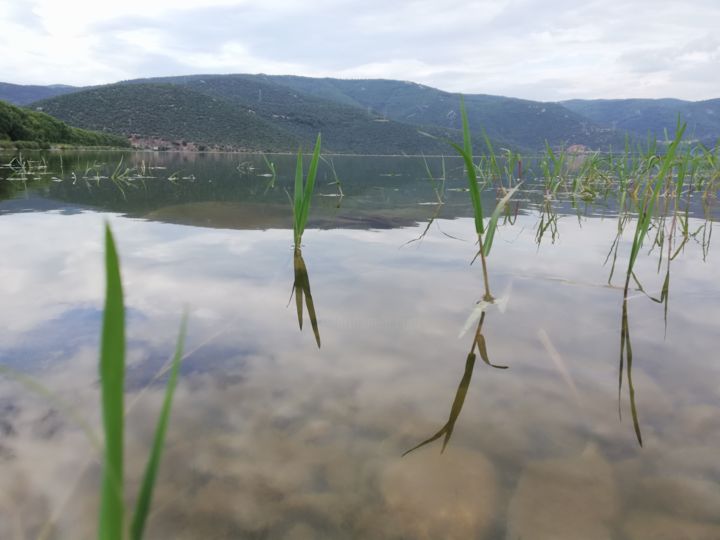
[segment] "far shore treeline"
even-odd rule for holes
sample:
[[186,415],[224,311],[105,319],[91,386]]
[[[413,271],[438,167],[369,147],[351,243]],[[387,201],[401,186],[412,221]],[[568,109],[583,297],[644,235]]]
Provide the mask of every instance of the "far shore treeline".
[[26,110],[4,102],[0,100],[0,148],[41,149],[59,145],[66,145],[76,147],[90,146],[121,147],[129,147],[130,144],[126,137],[86,130],[70,126],[64,122],[42,112]]

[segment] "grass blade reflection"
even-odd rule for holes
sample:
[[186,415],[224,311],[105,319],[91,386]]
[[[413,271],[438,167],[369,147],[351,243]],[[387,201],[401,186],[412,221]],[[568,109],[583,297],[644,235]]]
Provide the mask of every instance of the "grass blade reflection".
[[467,357],[464,373],[457,390],[451,409],[450,416],[447,423],[435,434],[402,454],[403,457],[416,450],[444,436],[441,452],[443,453],[452,435],[457,420],[463,407],[465,398],[470,384],[474,367],[476,356],[472,351]]
[[303,326],[303,299],[307,307],[308,314],[313,332],[318,348],[321,348],[321,342],[316,312],[312,296],[307,268],[300,249],[296,248],[294,252],[293,262],[294,270],[293,294],[295,295],[298,323],[301,331]]
[[499,369],[507,369],[508,366],[494,364],[490,362],[485,339],[482,330],[486,314],[483,310],[472,343],[471,349],[467,356],[464,373],[458,386],[452,405],[448,421],[440,430],[430,437],[402,454],[403,457],[416,450],[438,439],[444,435],[441,453],[445,450],[451,437],[457,420],[462,410],[472,377],[473,372],[476,359],[476,346],[483,361],[490,366]]
[[618,411],[621,416],[620,403],[624,362],[626,362],[625,368],[628,382],[631,411],[635,433],[639,444],[642,448],[643,444],[635,396],[635,391],[632,379],[632,367],[633,355],[631,342],[628,316],[627,299],[628,290],[626,285],[624,293],[622,314],[621,335],[620,369],[619,373],[618,390]]

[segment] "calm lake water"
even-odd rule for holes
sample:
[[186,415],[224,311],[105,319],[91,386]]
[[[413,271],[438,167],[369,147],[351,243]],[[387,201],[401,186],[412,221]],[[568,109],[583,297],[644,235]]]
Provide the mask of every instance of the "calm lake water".
[[[280,174],[274,183],[261,156],[138,153],[116,154],[46,154],[47,167],[0,183],[0,477],[0,538],[82,539],[95,537],[101,469],[98,452],[83,425],[100,437],[97,361],[104,286],[103,223],[109,220],[118,242],[127,309],[128,343],[126,466],[128,503],[134,502],[164,391],[163,367],[172,353],[183,310],[189,309],[188,342],[148,528],[147,538],[200,539],[250,538],[527,539],[720,539],[720,264],[710,241],[717,203],[693,197],[688,208],[690,238],[667,268],[666,248],[649,251],[656,232],[650,232],[635,270],[644,292],[632,281],[624,319],[623,288],[635,220],[619,240],[615,275],[608,285],[618,222],[615,195],[588,203],[562,196],[547,202],[542,187],[528,180],[513,200],[488,258],[490,286],[498,301],[480,314],[483,285],[480,263],[470,264],[476,251],[472,212],[460,162],[447,158],[446,204],[439,208],[421,158],[332,158],[344,195],[341,199],[329,164],[322,167],[299,262],[293,255],[289,198],[294,156],[269,156]],[[317,343],[306,305],[301,330],[292,294],[296,269],[304,265],[317,319]],[[132,168],[131,180],[95,179]],[[632,357],[621,360],[621,340],[629,333]],[[473,346],[477,334],[486,346],[490,366]],[[495,203],[495,191],[484,192],[488,212]],[[442,163],[435,158],[428,165],[439,177]],[[402,456],[437,433],[437,438]],[[37,392],[36,382],[52,393]]]

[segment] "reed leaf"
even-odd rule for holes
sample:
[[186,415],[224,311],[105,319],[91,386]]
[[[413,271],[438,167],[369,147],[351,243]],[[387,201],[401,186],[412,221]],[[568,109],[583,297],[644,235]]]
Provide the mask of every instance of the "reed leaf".
[[672,170],[677,149],[681,142],[686,127],[685,123],[681,124],[678,120],[678,125],[674,139],[669,146],[665,156],[661,163],[660,168],[653,184],[648,183],[648,189],[639,214],[630,255],[628,270],[628,276],[633,268],[642,245],[649,228],[656,202],[659,196],[660,190],[666,177]]
[[118,256],[110,227],[107,223],[105,228],[106,272],[106,294],[102,328],[100,362],[100,375],[103,423],[105,438],[105,449],[102,484],[99,535],[100,540],[122,540],[124,511],[123,495],[124,386],[125,364],[125,319],[122,288]]
[[452,142],[449,143],[463,159],[467,173],[468,185],[474,212],[475,226],[477,234],[480,235],[484,233],[483,212],[481,198],[477,180],[477,175],[473,159],[471,138],[467,114],[463,99],[461,96],[460,108],[462,121],[463,143],[462,147]]
[[302,235],[300,223],[300,218],[302,211],[304,193],[303,186],[303,158],[302,149],[300,149],[297,156],[293,200],[294,235],[294,240],[297,247],[300,243],[301,235]]
[[321,135],[318,134],[311,160],[306,181],[303,186],[303,160],[301,151],[298,152],[296,167],[293,204],[294,216],[294,239],[296,248],[300,246],[303,233],[308,220],[310,204],[314,189],[320,155],[321,141]]

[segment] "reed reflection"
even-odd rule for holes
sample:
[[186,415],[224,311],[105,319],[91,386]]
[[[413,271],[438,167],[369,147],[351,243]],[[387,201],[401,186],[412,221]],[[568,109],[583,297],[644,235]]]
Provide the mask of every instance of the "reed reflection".
[[317,318],[311,290],[307,268],[300,247],[294,249],[293,263],[294,269],[294,278],[293,289],[291,295],[291,301],[294,294],[297,312],[298,322],[301,331],[303,327],[303,303],[307,306],[308,315],[318,348],[321,348],[321,342]]
[[[444,436],[441,453],[445,450],[450,440],[458,418],[462,410],[472,377],[478,353],[487,365],[499,369],[507,369],[508,366],[494,364],[490,361],[485,337],[483,331],[483,327],[487,314],[486,309],[496,302],[488,302],[482,299],[475,311],[481,310],[477,327],[474,334],[470,350],[466,358],[464,372],[457,389],[451,408],[448,420],[435,434],[403,453],[404,456]],[[497,301],[501,310],[504,310],[505,299]]]

